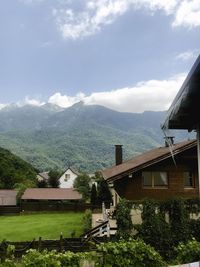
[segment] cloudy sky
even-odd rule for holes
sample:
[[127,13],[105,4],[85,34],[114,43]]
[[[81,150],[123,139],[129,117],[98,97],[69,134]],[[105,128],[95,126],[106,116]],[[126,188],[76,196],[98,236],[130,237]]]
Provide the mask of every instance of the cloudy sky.
[[200,52],[200,0],[7,0],[1,1],[0,14],[0,108],[9,103],[27,103],[38,105],[48,102],[67,107],[78,101],[82,100],[87,104],[100,104],[119,111],[140,112],[147,110],[163,110],[167,109],[180,87],[184,79]]

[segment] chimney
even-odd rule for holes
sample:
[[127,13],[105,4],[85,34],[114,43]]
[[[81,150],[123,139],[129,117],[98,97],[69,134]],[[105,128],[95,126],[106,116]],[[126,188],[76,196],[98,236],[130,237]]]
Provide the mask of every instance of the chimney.
[[174,144],[174,136],[166,136],[165,138],[164,136],[165,142],[165,147],[169,147],[169,146]]
[[122,145],[115,145],[115,159],[116,165],[118,165],[122,163]]

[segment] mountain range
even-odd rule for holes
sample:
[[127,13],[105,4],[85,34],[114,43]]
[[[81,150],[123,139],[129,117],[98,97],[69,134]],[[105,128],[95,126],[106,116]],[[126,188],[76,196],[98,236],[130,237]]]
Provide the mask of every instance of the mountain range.
[[[57,168],[62,171],[69,166],[73,166],[82,171],[94,172],[96,170],[101,169],[114,164],[114,144],[123,144],[123,151],[125,159],[143,152],[144,151],[164,144],[163,138],[164,136],[160,128],[160,124],[164,121],[165,115],[164,111],[159,112],[147,111],[143,113],[129,113],[119,112],[97,105],[87,105],[80,102],[68,108],[64,109],[52,104],[46,104],[42,106],[38,106],[26,105],[21,107],[14,105],[8,106],[0,110],[0,147],[8,149],[12,152],[33,165],[36,168],[42,171]],[[187,138],[188,135],[183,131],[177,131],[175,134],[177,141]]]

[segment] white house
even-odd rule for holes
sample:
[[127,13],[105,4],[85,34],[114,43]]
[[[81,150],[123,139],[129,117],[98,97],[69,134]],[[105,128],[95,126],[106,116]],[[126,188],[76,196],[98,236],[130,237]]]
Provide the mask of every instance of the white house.
[[66,170],[59,179],[60,183],[60,188],[73,188],[73,184],[75,179],[76,179],[79,174],[79,172],[75,170],[71,167],[68,167]]

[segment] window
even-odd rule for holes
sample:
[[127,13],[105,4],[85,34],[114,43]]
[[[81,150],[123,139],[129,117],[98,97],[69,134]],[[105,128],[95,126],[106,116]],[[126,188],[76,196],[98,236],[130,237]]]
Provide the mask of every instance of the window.
[[65,174],[65,178],[64,181],[68,181],[70,178],[70,174]]
[[166,188],[168,185],[168,181],[167,172],[160,172],[157,171],[153,172],[144,172],[142,173],[143,181],[143,186],[146,187],[150,187],[154,188],[159,187]]
[[193,177],[192,172],[188,171],[185,171],[183,174],[184,183],[184,187],[191,187],[189,188],[194,187],[194,181]]

